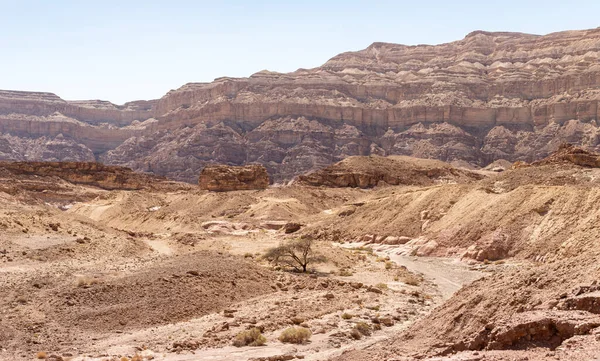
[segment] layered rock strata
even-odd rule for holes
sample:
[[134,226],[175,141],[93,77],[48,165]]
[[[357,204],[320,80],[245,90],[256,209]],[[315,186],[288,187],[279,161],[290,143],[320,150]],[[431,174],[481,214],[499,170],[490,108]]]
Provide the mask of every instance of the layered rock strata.
[[201,188],[206,190],[220,192],[227,191],[264,189],[268,187],[269,183],[269,178],[266,169],[260,165],[252,164],[244,166],[209,165],[204,168],[200,175],[198,183]]
[[[87,149],[102,161],[193,182],[204,165],[214,162],[236,165],[263,163],[276,183],[354,155],[407,155],[468,163],[482,167],[499,159],[530,162],[548,155],[565,141],[599,152],[598,102],[600,98],[600,29],[554,33],[543,36],[515,33],[477,31],[456,42],[432,46],[428,45],[409,46],[376,42],[364,50],[337,55],[320,67],[285,74],[263,71],[246,78],[220,78],[211,83],[190,83],[155,101],[126,103],[123,107],[100,101],[69,102],[47,93],[0,92],[0,131],[4,136],[54,139],[60,135]],[[13,142],[3,147],[0,135],[0,158],[27,159],[25,151]]]

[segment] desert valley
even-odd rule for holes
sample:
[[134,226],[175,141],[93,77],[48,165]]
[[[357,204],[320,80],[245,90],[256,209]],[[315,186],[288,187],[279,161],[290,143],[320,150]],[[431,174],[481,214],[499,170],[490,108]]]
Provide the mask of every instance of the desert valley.
[[476,31],[455,42],[434,46],[375,43],[364,50],[339,54],[320,67],[287,73],[262,71],[247,78],[220,78],[211,83],[189,83],[157,100],[135,101],[120,106],[104,101],[66,101],[51,93],[0,91],[0,360],[131,361],[251,360],[256,361],[316,360],[361,361],[595,360],[600,354],[600,153],[598,106],[600,99],[600,28],[540,35]]

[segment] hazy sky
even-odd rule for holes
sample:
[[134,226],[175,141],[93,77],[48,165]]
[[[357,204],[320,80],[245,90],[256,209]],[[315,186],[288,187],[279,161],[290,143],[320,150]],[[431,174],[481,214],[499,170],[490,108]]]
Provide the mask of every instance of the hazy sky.
[[410,44],[436,44],[460,39],[473,30],[516,31],[540,34],[564,30],[600,27],[600,0],[557,0],[449,1],[445,0],[343,1],[314,0],[292,1],[259,1],[110,0],[90,1],[48,0],[44,1],[16,0],[0,0],[0,89],[43,91],[53,92],[66,99],[106,99],[120,104],[129,100],[159,98],[169,90],[190,82],[205,82],[221,76],[246,76],[264,69],[284,72],[318,66],[340,52],[362,49],[376,41]]

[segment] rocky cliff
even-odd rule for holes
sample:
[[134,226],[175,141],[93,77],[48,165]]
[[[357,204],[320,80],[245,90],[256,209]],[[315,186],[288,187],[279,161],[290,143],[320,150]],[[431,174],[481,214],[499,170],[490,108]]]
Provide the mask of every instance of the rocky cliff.
[[125,190],[154,189],[170,190],[191,189],[191,186],[185,183],[171,182],[163,177],[152,175],[134,172],[131,169],[117,166],[109,166],[93,162],[16,162],[0,161],[0,171],[4,177],[9,179],[11,175],[15,182],[22,180],[18,176],[34,176],[38,178],[45,178],[47,185],[52,186],[51,178],[64,180],[73,184],[82,184],[110,190]]
[[265,168],[261,165],[251,164],[252,165],[240,166],[212,165],[205,166],[199,176],[198,184],[201,188],[206,190],[219,192],[239,190],[243,190],[266,189],[269,184],[269,177]]
[[371,188],[380,185],[410,185],[427,186],[446,183],[466,183],[482,179],[483,175],[466,170],[456,168],[442,161],[417,159],[403,156],[393,156],[387,157],[371,156],[367,157],[353,156],[325,168],[298,177],[297,183],[314,186]]
[[[190,83],[156,101],[134,102],[119,106],[104,102],[67,102],[51,94],[41,93],[0,92],[0,158],[25,159],[30,146],[44,147],[47,141],[64,143],[70,158],[94,156],[105,163],[121,165],[195,183],[202,166],[212,162],[240,165],[253,162],[264,164],[275,181],[281,181],[354,155],[388,155],[395,154],[464,162],[482,166],[499,159],[531,161],[544,157],[565,140],[599,152],[598,103],[600,96],[600,29],[561,32],[543,36],[515,33],[473,32],[461,40],[447,44],[408,46],[376,42],[364,50],[337,55],[320,67],[285,74],[263,71],[246,78],[220,78],[211,83]],[[65,156],[45,148],[37,153],[58,161]],[[45,137],[40,146],[34,142],[39,137]]]

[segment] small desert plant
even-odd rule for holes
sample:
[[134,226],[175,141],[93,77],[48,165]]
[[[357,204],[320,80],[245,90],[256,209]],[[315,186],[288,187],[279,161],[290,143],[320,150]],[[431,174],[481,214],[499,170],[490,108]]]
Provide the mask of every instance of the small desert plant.
[[47,357],[47,353],[42,351],[41,352],[37,352],[36,357],[38,359],[46,359]]
[[233,345],[237,347],[248,346],[263,346],[266,342],[266,338],[262,335],[260,330],[257,328],[252,328],[252,329],[240,332],[236,336],[233,341]]
[[345,320],[349,320],[353,318],[354,316],[351,314],[347,313],[343,313],[341,316],[341,318]]
[[251,253],[248,252],[244,254],[244,258],[254,258],[254,255]]
[[372,330],[370,326],[367,323],[363,322],[357,322],[359,323],[355,324],[354,329],[361,333],[362,335],[366,336],[370,336],[372,332]]
[[375,305],[371,306],[366,306],[367,309],[375,311],[379,311],[380,310],[380,306],[378,305]]
[[392,269],[394,267],[394,263],[390,261],[386,261],[385,264],[385,269],[388,270]]
[[306,328],[300,327],[290,327],[282,332],[280,336],[279,335],[279,340],[284,343],[304,344],[309,340],[312,334],[310,330]]
[[404,283],[409,285],[416,286],[420,285],[421,281],[421,280],[418,276],[408,273],[410,274],[407,274],[399,275],[399,279]]
[[81,276],[76,279],[76,283],[77,287],[88,288],[93,285],[98,284],[100,283],[100,279],[92,277],[85,276]]
[[343,277],[348,277],[353,275],[352,271],[348,269],[343,269],[339,270],[339,275]]
[[375,287],[381,290],[386,290],[388,289],[388,285],[385,283],[378,283]]

